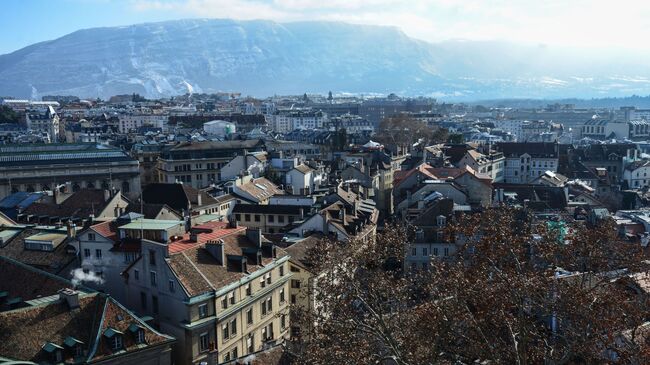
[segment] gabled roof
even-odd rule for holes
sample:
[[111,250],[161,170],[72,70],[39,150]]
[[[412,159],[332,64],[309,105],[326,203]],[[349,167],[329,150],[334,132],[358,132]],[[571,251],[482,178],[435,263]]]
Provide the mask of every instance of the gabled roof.
[[47,251],[29,250],[25,249],[25,240],[29,237],[42,233],[49,233],[66,234],[65,228],[61,229],[50,229],[19,226],[6,226],[0,228],[0,235],[4,232],[12,232],[8,240],[4,240],[4,244],[0,243],[0,256],[5,256],[31,266],[56,274],[67,274],[76,261],[76,254],[67,252],[67,247],[71,239],[67,238],[60,244],[55,247],[53,251]]
[[[79,308],[72,311],[64,300],[58,300],[31,307],[0,313],[0,322],[3,326],[0,336],[0,353],[8,358],[38,362],[49,362],[50,358],[44,348],[48,343],[55,351],[57,346],[65,348],[66,340],[69,344],[71,337],[83,346],[85,363],[120,356],[131,351],[138,351],[144,347],[170,344],[174,341],[172,337],[159,333],[106,294],[95,293],[93,294],[79,294]],[[144,328],[145,344],[137,344],[135,336],[123,335],[123,350],[115,352],[111,349],[109,339],[102,335],[109,327],[124,333],[133,322]],[[70,352],[63,351],[64,359],[71,361]]]
[[31,214],[40,216],[61,217],[76,217],[84,219],[91,215],[97,216],[102,212],[113,197],[112,196],[105,200],[105,191],[101,189],[82,189],[76,192],[59,204],[40,202],[36,202],[28,206],[22,213],[27,215]]
[[[215,204],[218,202],[206,192],[196,189],[188,185],[175,183],[168,184],[164,183],[155,183],[147,185],[143,191],[143,199],[146,204],[166,204],[179,213],[187,209],[189,205],[193,208]],[[201,205],[198,204],[198,196],[201,195]],[[135,210],[138,210],[136,206]]]
[[94,225],[89,227],[98,234],[105,238],[114,242],[118,242],[119,240],[117,233],[117,224],[113,221],[106,221]]
[[305,164],[301,164],[296,166],[295,165],[294,169],[303,174],[306,174],[315,170]]
[[[263,247],[262,267],[251,260],[247,260],[246,272],[241,272],[241,267],[230,259],[246,257],[246,250],[257,250],[255,243],[248,238],[245,229],[223,236],[218,239],[224,240],[224,256],[226,260],[225,265],[221,265],[217,260],[205,247],[205,243],[197,244],[190,248],[171,254],[166,261],[184,289],[189,296],[195,296],[218,289],[229,284],[244,278],[254,272],[262,269],[273,262],[276,258],[271,257]],[[276,248],[277,258],[286,256],[286,252],[280,248]],[[271,247],[269,241],[262,238],[264,247]]]
[[[275,195],[284,194],[284,191],[280,190],[276,185],[269,180],[263,177],[252,179],[250,182],[237,186],[235,191],[233,191],[233,195],[241,195],[237,193],[240,191],[251,196],[260,201],[263,201]],[[249,197],[244,196],[245,199]]]
[[412,169],[405,171],[396,171],[394,174],[394,185],[395,187],[399,186],[401,182],[405,181],[407,179],[411,176],[418,173],[422,175],[428,179],[438,179],[433,172],[434,168],[427,163],[423,163]]
[[[0,291],[5,293],[7,299],[20,297],[24,301],[28,301],[45,298],[56,295],[61,288],[73,286],[72,282],[63,278],[19,262],[11,258],[0,256]],[[0,312],[9,308],[4,308],[3,304],[0,304]],[[84,288],[79,289],[87,292],[91,290]]]

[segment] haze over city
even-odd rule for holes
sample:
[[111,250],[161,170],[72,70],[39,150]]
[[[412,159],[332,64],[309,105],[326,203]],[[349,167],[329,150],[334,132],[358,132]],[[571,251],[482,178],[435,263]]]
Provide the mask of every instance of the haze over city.
[[453,364],[650,365],[650,47],[650,4],[636,1],[318,0],[3,0],[0,27],[0,365],[120,364],[125,365],[448,365]]

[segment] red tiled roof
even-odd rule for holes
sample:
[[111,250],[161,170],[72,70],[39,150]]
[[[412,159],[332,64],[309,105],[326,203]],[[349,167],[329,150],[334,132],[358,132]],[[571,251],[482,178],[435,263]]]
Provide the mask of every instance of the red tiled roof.
[[433,169],[435,168],[426,163],[424,163],[408,171],[397,174],[397,171],[394,175],[394,185],[396,186],[409,177],[418,172],[423,174],[431,179],[438,179],[434,174]]
[[119,241],[118,240],[117,233],[117,226],[110,221],[104,221],[106,222],[99,223],[90,227],[97,233],[106,238],[115,242]]
[[201,233],[197,235],[197,242],[191,242],[189,233],[183,235],[182,239],[169,243],[168,248],[169,253],[172,254],[180,252],[197,246],[212,240],[217,240],[238,232],[245,231],[247,227],[229,228],[227,222],[207,222],[206,223],[192,227],[192,229],[198,229],[211,230],[211,232]]

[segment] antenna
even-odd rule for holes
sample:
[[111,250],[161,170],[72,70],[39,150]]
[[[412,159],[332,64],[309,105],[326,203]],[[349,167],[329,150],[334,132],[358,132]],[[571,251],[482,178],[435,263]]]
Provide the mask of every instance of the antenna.
[[141,191],[140,198],[140,214],[142,215],[140,218],[140,226],[141,240],[144,239],[143,232],[143,220],[144,216],[143,211],[143,195]]

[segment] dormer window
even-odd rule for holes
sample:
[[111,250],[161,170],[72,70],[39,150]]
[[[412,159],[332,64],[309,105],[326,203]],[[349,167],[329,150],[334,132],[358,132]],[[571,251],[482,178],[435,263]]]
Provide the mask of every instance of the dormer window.
[[145,336],[145,332],[143,327],[135,323],[132,323],[128,328],[129,330],[133,335],[135,339],[136,344],[144,344],[146,341]]
[[53,362],[57,363],[61,363],[63,360],[63,347],[51,342],[48,342],[44,344],[42,348],[44,352],[45,352],[49,355]]
[[113,337],[110,342],[111,344],[111,349],[115,351],[122,349],[122,339],[120,335],[117,335]]
[[69,336],[64,340],[64,344],[73,354],[75,358],[78,358],[83,356],[83,342],[73,337]]
[[113,351],[118,351],[122,349],[123,348],[123,344],[122,337],[123,333],[113,328],[109,328],[104,332],[104,336],[108,339],[110,346]]
[[442,215],[441,215],[437,217],[437,225],[441,227],[446,225],[446,217]]

